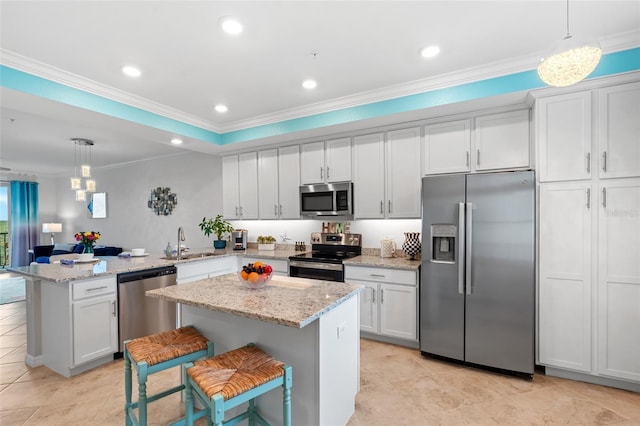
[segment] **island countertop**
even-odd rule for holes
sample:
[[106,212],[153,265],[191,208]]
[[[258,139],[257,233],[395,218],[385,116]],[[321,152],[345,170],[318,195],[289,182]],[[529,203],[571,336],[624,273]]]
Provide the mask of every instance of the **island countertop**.
[[240,282],[236,274],[225,275],[185,284],[147,291],[146,295],[210,310],[228,313],[239,316],[296,328],[303,328],[348,299],[356,295],[362,290],[362,286],[338,282],[278,276],[274,276],[265,288],[257,289],[250,289]]

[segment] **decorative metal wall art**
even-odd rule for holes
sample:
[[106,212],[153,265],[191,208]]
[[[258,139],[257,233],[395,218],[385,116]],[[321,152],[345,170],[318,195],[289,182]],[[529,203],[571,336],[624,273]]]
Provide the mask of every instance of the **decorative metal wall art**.
[[163,188],[159,187],[152,190],[148,201],[148,207],[153,210],[156,215],[171,215],[174,208],[177,204],[177,194],[171,193],[171,189],[168,187]]

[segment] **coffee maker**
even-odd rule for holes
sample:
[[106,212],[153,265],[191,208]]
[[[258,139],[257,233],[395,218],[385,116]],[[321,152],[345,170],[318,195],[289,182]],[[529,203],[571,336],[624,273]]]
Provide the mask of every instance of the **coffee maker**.
[[233,246],[233,250],[246,250],[247,246],[247,242],[248,232],[247,230],[240,229],[236,229],[231,232],[232,242]]

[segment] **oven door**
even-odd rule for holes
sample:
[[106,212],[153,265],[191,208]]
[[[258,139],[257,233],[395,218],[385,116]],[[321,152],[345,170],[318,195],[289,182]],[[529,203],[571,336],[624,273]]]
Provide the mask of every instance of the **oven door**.
[[330,281],[344,282],[343,264],[324,263],[295,260],[289,260],[289,276]]

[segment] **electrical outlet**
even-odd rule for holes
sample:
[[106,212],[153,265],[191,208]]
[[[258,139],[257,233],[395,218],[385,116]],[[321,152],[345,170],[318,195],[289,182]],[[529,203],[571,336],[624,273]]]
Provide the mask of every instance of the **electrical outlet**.
[[340,339],[341,337],[345,332],[346,327],[346,323],[343,322],[337,326],[337,338]]

